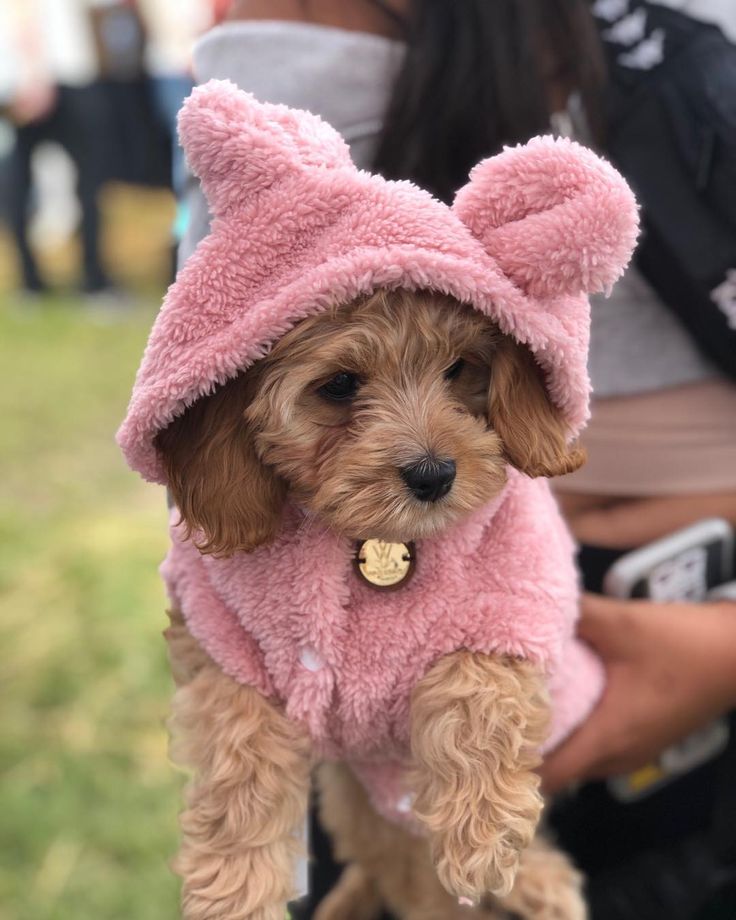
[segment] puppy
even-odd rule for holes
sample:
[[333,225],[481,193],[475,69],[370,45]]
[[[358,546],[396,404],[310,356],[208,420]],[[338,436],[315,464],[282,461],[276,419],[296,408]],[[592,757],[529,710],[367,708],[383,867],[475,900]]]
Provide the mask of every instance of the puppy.
[[[315,519],[354,542],[374,538],[403,544],[435,537],[496,497],[506,484],[509,464],[529,476],[554,476],[574,470],[582,461],[582,453],[566,444],[564,423],[546,395],[540,372],[528,353],[483,316],[449,298],[423,292],[383,291],[299,323],[257,364],[194,405],[157,436],[175,504],[200,552],[223,556],[252,551],[272,541],[281,528],[285,501],[302,508],[306,530]],[[532,665],[503,656],[460,651],[442,658],[414,688],[411,708],[414,814],[426,830],[439,878],[451,893],[475,897],[487,893],[509,894],[521,852],[531,842],[542,805],[534,772],[548,721],[543,675]],[[186,915],[190,918],[271,916],[263,906],[285,899],[291,876],[288,855],[304,816],[311,751],[308,741],[270,702],[240,687],[205,660],[193,682],[185,682],[174,702],[175,749],[197,772],[182,821],[184,840],[177,866],[184,879]],[[370,823],[356,813],[371,806],[354,793],[356,781],[332,770],[324,793],[325,823],[335,833],[340,856],[359,860],[367,879],[400,916],[435,916],[410,905],[435,898],[436,882],[421,892],[396,880],[397,845],[374,852]],[[185,670],[192,642],[182,640],[181,627],[171,633],[174,672]],[[352,903],[321,915],[352,917],[360,905]],[[424,841],[409,848],[426,876]],[[397,840],[408,832],[387,832]]]
[[506,898],[511,909],[535,918],[582,915],[576,877],[564,861],[531,844],[542,804],[534,771],[542,751],[560,742],[594,706],[604,684],[601,664],[574,636],[578,594],[572,543],[544,479],[576,468],[583,458],[572,443],[587,415],[588,293],[610,287],[629,259],[636,234],[636,204],[622,179],[608,164],[572,142],[540,138],[480,163],[450,209],[410,183],[391,182],[356,169],[341,137],[313,114],[261,103],[229,84],[213,82],[195,90],[179,116],[181,142],[212,209],[211,232],[180,272],[156,320],[118,439],[129,463],[146,478],[169,486],[174,500],[170,551],[162,570],[172,602],[171,653],[178,688],[172,725],[175,757],[195,770],[182,819],[183,843],[177,862],[187,920],[280,920],[291,891],[292,859],[305,813],[311,767],[324,761],[324,822],[334,833],[338,852],[354,864],[324,910],[326,918],[370,916],[382,901],[412,920],[466,911],[456,899]]

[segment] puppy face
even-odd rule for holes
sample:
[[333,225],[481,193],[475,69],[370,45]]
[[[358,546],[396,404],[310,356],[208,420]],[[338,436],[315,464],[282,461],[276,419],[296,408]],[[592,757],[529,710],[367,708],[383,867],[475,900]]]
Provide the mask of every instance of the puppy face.
[[414,540],[433,535],[493,498],[504,485],[509,462],[531,475],[556,475],[577,468],[583,457],[566,447],[564,426],[546,395],[541,375],[529,353],[499,332],[489,319],[449,298],[434,293],[384,292],[301,322],[275,345],[271,353],[247,372],[192,407],[158,436],[175,501],[190,529],[199,531],[200,549],[221,554],[252,549],[272,538],[278,530],[282,505],[287,495],[341,534],[357,539]]

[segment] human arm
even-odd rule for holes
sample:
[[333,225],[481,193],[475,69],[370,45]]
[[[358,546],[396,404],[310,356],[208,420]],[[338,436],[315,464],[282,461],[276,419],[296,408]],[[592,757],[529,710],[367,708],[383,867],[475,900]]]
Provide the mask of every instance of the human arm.
[[56,96],[56,89],[48,69],[47,54],[39,23],[39,12],[33,0],[25,4],[0,9],[0,104],[14,124],[20,126],[43,117],[52,109]]
[[588,720],[565,743],[547,758],[541,772],[545,789],[552,794],[574,781],[604,777],[636,769],[656,758],[664,749],[736,704],[736,603],[729,601],[713,603],[656,603],[649,601],[621,601],[588,594],[583,599],[579,633],[602,657],[607,671],[607,688],[601,701]]

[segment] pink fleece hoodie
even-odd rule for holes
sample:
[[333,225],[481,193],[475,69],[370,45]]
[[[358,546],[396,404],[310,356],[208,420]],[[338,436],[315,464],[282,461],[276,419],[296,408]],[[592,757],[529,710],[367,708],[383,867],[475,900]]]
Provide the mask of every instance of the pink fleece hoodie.
[[[213,212],[212,230],[179,274],[154,325],[118,440],[131,466],[153,481],[166,482],[154,442],[157,432],[199,398],[248,367],[300,319],[383,287],[438,290],[492,316],[502,330],[528,346],[544,371],[550,397],[564,413],[572,437],[587,419],[589,387],[586,366],[589,317],[587,293],[610,287],[628,262],[637,232],[636,206],[628,187],[611,166],[577,144],[543,137],[480,163],[450,209],[408,182],[390,182],[355,169],[342,138],[314,115],[258,102],[229,84],[214,81],[194,91],[180,114],[180,133],[191,167],[200,178]],[[545,481],[528,479],[512,470],[501,496],[441,536],[418,543],[415,577],[393,593],[379,593],[361,581],[353,568],[354,545],[290,508],[275,543],[225,559],[202,556],[173,522],[171,551],[162,569],[169,591],[196,637],[225,672],[282,703],[291,717],[305,724],[322,755],[349,759],[382,813],[398,819],[407,811],[400,778],[408,753],[408,703],[413,686],[439,657],[461,648],[514,655],[536,661],[548,674],[554,709],[548,748],[558,743],[588,714],[602,690],[601,664],[574,638],[577,588],[572,544]]]

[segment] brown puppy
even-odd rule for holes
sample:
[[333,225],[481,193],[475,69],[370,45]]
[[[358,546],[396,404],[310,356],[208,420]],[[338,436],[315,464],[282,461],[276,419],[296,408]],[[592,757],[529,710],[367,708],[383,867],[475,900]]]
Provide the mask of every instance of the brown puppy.
[[[255,366],[198,402],[157,437],[175,502],[201,551],[223,555],[252,550],[276,536],[287,496],[344,536],[402,542],[433,536],[491,499],[503,488],[509,463],[531,476],[556,476],[580,466],[582,453],[566,444],[566,428],[546,394],[540,371],[526,350],[502,334],[486,317],[440,295],[387,291],[300,322]],[[498,656],[458,652],[441,659],[415,688],[410,715],[416,816],[426,830],[430,848],[397,829],[384,835],[409,862],[397,890],[390,849],[377,861],[360,844],[360,826],[344,819],[356,809],[355,782],[336,780],[325,793],[325,823],[335,832],[340,853],[363,864],[343,881],[357,896],[336,898],[326,917],[356,917],[372,903],[388,902],[400,915],[423,920],[439,915],[423,890],[430,853],[439,879],[449,892],[478,900],[488,892],[526,902],[512,889],[521,854],[532,840],[542,806],[535,769],[548,715],[543,677],[530,664]],[[181,683],[174,702],[175,756],[196,769],[182,821],[184,841],[176,867],[184,879],[184,914],[191,920],[279,919],[291,886],[291,857],[305,810],[311,754],[306,733],[271,702],[223,675],[177,622],[170,632],[171,658]],[[440,501],[417,502],[402,471],[420,457],[454,458],[452,489]],[[547,904],[527,909],[528,917],[582,917],[576,875],[567,871],[564,894],[552,900],[570,908],[552,915]]]

